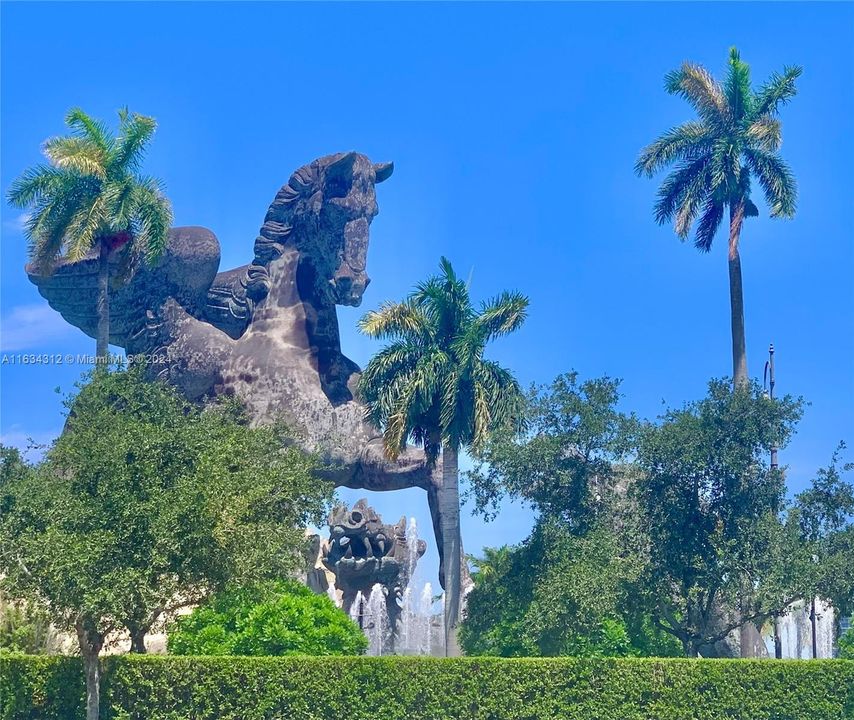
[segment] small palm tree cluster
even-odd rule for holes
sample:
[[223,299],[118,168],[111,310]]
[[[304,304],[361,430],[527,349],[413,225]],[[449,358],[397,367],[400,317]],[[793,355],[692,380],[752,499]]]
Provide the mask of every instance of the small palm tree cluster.
[[78,262],[96,250],[99,255],[99,298],[98,357],[106,357],[109,334],[109,256],[114,249],[127,245],[127,258],[140,258],[152,263],[164,251],[172,218],[172,209],[158,180],[140,175],[142,159],[156,128],[155,119],[123,110],[119,111],[119,133],[114,137],[105,125],[78,109],[72,109],[65,118],[72,134],[47,140],[42,149],[49,163],[36,165],[23,173],[12,185],[8,194],[9,204],[30,210],[25,232],[30,244],[30,258],[35,272],[50,273],[60,258]]
[[674,221],[677,236],[686,240],[696,220],[695,247],[707,253],[728,207],[730,214],[729,251],[734,373],[735,384],[747,383],[747,371],[739,242],[744,217],[758,216],[758,209],[751,197],[751,179],[755,178],[762,189],[772,217],[793,217],[796,206],[796,184],[793,174],[778,152],[781,144],[781,123],[778,117],[779,108],[796,94],[795,82],[802,72],[801,67],[786,67],[781,74],[776,73],[758,90],[752,90],[749,68],[734,47],[730,52],[726,79],[722,85],[702,66],[688,62],[666,76],[664,89],[687,100],[697,113],[698,119],[672,128],[643,150],[635,166],[636,173],[651,177],[664,167],[676,165],[660,186],[654,212],[658,224]]

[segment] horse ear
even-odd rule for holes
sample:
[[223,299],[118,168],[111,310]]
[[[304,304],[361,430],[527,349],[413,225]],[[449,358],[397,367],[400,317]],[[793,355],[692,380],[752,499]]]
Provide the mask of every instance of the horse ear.
[[353,172],[357,154],[351,151],[343,154],[329,165],[327,169],[327,177],[335,177],[348,180],[352,180]]
[[385,181],[392,175],[394,168],[393,162],[383,162],[374,164],[374,168],[376,177],[376,183],[380,183]]

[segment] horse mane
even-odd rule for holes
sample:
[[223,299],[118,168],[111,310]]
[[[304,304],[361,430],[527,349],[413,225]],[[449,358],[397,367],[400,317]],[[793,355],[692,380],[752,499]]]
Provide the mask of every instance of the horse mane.
[[277,193],[267,211],[264,222],[254,243],[254,257],[250,264],[219,273],[215,277],[207,294],[207,302],[204,314],[206,320],[237,340],[251,323],[256,305],[268,295],[270,289],[269,264],[282,255],[287,246],[293,244],[292,234],[301,217],[312,210],[304,200],[321,191],[319,163],[337,156],[328,156],[297,169]]

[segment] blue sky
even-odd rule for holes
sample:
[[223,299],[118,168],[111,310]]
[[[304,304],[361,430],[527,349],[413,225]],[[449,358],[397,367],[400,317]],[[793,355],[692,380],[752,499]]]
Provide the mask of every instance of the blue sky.
[[[368,269],[373,280],[360,309],[339,308],[344,352],[363,365],[378,347],[354,329],[359,314],[387,299],[400,298],[447,254],[481,298],[514,287],[531,298],[530,319],[519,334],[496,343],[489,353],[514,370],[523,383],[544,382],[574,367],[585,377],[606,374],[623,378],[624,406],[646,417],[704,394],[706,380],[731,371],[725,239],[704,257],[651,219],[656,182],[635,178],[632,168],[639,149],[663,130],[692,116],[686,104],[662,92],[662,77],[686,58],[722,73],[729,46],[738,46],[759,82],[786,63],[804,65],[798,96],[784,111],[784,153],[800,182],[799,212],[793,221],[748,220],[742,239],[749,369],[760,380],[769,341],[777,347],[778,391],[802,395],[811,402],[796,438],[780,457],[789,467],[790,490],[799,490],[854,426],[853,332],[854,222],[850,208],[854,174],[854,7],[850,4],[379,4],[34,4],[2,4],[2,191],[24,167],[38,161],[41,141],[63,131],[62,117],[72,105],[111,120],[120,106],[155,116],[161,124],[145,170],[165,180],[178,224],[209,226],[223,244],[223,269],[247,262],[267,205],[293,169],[320,155],[352,148],[397,165],[393,178],[377,190],[381,212],[373,225]],[[49,311],[21,270],[26,258],[18,211],[2,206],[2,352],[90,353],[95,344]],[[80,367],[18,367],[3,366],[0,429],[5,442],[52,438],[62,426],[59,388],[69,390]],[[533,521],[527,509],[508,506],[495,524],[466,517],[463,536],[468,551],[525,537]],[[426,501],[419,491],[372,498],[390,521],[406,512],[428,528]]]

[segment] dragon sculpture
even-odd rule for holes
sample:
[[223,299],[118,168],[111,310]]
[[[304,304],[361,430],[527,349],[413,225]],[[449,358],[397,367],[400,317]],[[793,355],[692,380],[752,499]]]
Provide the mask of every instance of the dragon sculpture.
[[387,599],[386,605],[390,628],[396,628],[405,591],[418,560],[426,552],[426,543],[420,539],[415,546],[410,547],[405,516],[396,525],[386,525],[374,509],[369,506],[366,499],[361,499],[349,511],[346,506],[337,506],[328,517],[330,537],[321,550],[322,563],[335,577],[335,586],[341,593],[342,608],[349,613],[358,592],[367,598],[377,582],[385,588]]

